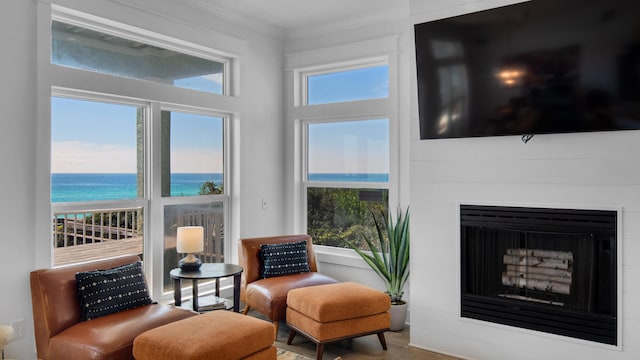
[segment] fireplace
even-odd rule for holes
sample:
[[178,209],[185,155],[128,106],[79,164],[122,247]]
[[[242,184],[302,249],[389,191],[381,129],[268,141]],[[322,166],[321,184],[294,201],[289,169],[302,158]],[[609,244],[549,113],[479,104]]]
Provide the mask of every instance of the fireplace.
[[617,260],[616,256],[617,211],[465,205],[460,205],[461,244],[461,315],[464,317],[555,334],[617,346]]

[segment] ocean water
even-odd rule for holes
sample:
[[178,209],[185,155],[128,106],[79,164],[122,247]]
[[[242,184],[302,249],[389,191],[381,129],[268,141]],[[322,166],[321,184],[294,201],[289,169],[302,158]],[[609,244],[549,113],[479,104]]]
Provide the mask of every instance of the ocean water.
[[[62,174],[51,174],[51,202],[65,202],[134,199],[137,197],[137,185],[136,174],[73,174],[66,173]],[[219,173],[207,174],[179,174],[171,174],[171,196],[197,196],[201,185],[207,181],[212,181],[218,186],[222,185],[223,176]]]
[[[137,187],[136,174],[79,174],[61,173],[51,175],[51,202],[66,202],[132,199],[137,198]],[[223,175],[219,173],[200,174],[188,173],[171,174],[171,196],[197,196],[201,186],[205,181],[212,181],[218,186],[222,185]],[[365,182],[388,182],[388,174],[369,174],[365,173],[357,174],[321,173],[323,174],[309,174],[309,180],[316,181],[342,181]]]

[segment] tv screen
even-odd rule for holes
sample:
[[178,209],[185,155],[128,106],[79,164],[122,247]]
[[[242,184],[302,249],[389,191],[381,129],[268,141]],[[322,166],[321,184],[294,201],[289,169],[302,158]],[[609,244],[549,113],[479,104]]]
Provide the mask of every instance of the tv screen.
[[534,0],[522,3],[414,25],[415,37],[420,135],[421,139],[451,138],[640,129],[640,0]]

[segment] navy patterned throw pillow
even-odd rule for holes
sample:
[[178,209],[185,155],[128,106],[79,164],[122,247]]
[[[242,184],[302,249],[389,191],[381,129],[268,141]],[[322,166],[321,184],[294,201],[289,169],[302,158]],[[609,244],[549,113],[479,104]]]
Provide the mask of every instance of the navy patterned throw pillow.
[[280,276],[301,273],[310,271],[306,245],[306,241],[302,241],[295,243],[267,244],[261,244],[261,255],[263,262],[263,269],[262,274],[264,278]]
[[93,319],[113,313],[153,303],[149,296],[147,284],[142,269],[141,261],[110,269],[76,273],[78,294],[81,307],[81,317],[82,321]]

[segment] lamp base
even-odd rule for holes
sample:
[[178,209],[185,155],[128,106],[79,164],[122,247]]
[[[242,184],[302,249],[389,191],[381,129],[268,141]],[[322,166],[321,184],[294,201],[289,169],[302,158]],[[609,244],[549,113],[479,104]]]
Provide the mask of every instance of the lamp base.
[[182,259],[178,262],[178,267],[183,271],[198,271],[202,264],[201,260],[192,254],[189,254],[189,255]]

